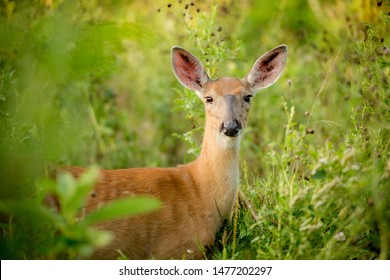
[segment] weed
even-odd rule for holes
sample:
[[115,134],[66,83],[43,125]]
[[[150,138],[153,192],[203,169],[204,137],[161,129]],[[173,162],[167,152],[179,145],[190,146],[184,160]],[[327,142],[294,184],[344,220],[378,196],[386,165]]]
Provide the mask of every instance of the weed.
[[[92,225],[100,219],[97,213],[82,223],[77,216],[92,183],[94,170],[87,179],[74,180],[65,175],[56,183],[47,180],[47,163],[90,166],[96,164],[103,168],[123,168],[139,166],[167,166],[192,160],[199,154],[204,112],[197,95],[178,86],[171,72],[169,54],[171,46],[180,44],[198,56],[212,77],[245,75],[260,54],[282,43],[289,45],[289,56],[285,73],[274,86],[259,93],[253,100],[249,123],[242,141],[241,156],[241,193],[231,222],[227,222],[218,234],[209,258],[216,259],[390,259],[390,156],[389,41],[389,0],[379,6],[369,1],[285,1],[281,3],[269,1],[219,1],[217,6],[210,5],[210,1],[193,1],[193,5],[180,1],[151,3],[116,1],[54,1],[4,1],[0,6],[0,130],[0,167],[1,253],[3,258],[40,259],[87,257],[95,247],[106,243],[110,235],[94,230]],[[104,210],[100,217],[107,219],[118,217],[118,211],[134,215],[139,203],[133,200],[126,208],[119,202]],[[58,213],[46,209],[41,202],[49,191],[59,194],[65,207]]]

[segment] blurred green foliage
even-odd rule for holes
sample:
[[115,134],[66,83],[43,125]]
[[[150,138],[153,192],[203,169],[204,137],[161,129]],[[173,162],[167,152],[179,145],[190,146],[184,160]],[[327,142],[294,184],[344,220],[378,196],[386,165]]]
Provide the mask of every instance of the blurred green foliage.
[[[186,90],[174,79],[170,64],[170,48],[175,45],[183,46],[201,59],[212,77],[228,76],[243,77],[257,58],[268,50],[282,43],[289,45],[288,63],[284,74],[274,86],[258,94],[253,100],[250,123],[243,138],[241,158],[241,187],[243,191],[236,217],[238,222],[226,225],[219,233],[212,258],[311,259],[388,259],[390,255],[390,157],[389,44],[389,1],[322,1],[318,0],[276,1],[169,1],[5,0],[0,2],[0,209],[2,258],[71,258],[88,255],[95,245],[88,237],[90,225],[70,223],[85,197],[79,182],[65,177],[55,183],[43,183],[49,164],[94,165],[107,169],[143,166],[171,166],[194,159],[199,152],[204,115],[202,105],[195,94]],[[47,191],[42,184],[56,191],[77,186],[77,207],[65,207],[68,212],[54,214],[40,204]],[[121,207],[120,201],[105,216],[112,219]]]
[[[0,211],[10,216],[10,224],[6,236],[8,240],[4,247],[9,248],[10,252],[2,252],[6,258],[20,257],[31,258],[39,258],[43,256],[47,258],[59,258],[72,259],[89,257],[95,248],[104,246],[113,238],[109,232],[100,231],[92,227],[102,221],[127,217],[155,210],[160,207],[160,202],[155,199],[144,197],[125,198],[107,203],[89,213],[80,215],[80,209],[83,209],[84,204],[99,176],[99,170],[95,167],[84,173],[77,181],[68,173],[59,174],[57,183],[47,179],[37,182],[38,199],[32,203],[29,199],[0,200]],[[45,199],[49,193],[58,197],[60,207],[58,214],[46,206],[36,203]],[[22,228],[29,231],[23,234],[18,231]],[[22,247],[28,239],[29,248]],[[23,252],[11,252],[16,248],[23,250]],[[39,231],[32,235],[31,229]],[[15,233],[11,232],[14,226]],[[14,217],[16,222],[11,221]],[[39,236],[42,239],[36,240]],[[38,250],[34,247],[38,245]]]

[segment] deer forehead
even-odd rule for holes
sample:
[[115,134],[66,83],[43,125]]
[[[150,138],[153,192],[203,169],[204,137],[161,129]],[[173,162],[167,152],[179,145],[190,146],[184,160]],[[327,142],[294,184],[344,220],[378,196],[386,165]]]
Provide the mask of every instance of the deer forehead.
[[228,77],[224,77],[212,81],[208,86],[206,90],[206,92],[214,93],[214,94],[219,96],[232,95],[239,95],[243,93],[244,92],[249,92],[249,90],[247,86],[242,80],[234,78]]

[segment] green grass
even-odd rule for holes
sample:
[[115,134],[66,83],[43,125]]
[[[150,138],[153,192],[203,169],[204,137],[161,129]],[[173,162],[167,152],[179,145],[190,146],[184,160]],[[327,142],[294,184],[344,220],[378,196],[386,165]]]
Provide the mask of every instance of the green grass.
[[[173,45],[183,46],[201,59],[212,77],[230,76],[243,77],[261,54],[282,43],[289,45],[289,55],[285,72],[276,84],[260,93],[253,100],[249,125],[244,135],[241,150],[241,193],[233,219],[219,231],[210,259],[390,259],[390,93],[389,1],[331,1],[218,1],[219,6],[212,6],[210,1],[187,3],[183,1],[101,1],[3,1],[0,5],[0,194],[1,258],[37,259],[74,258],[80,255],[87,256],[94,247],[106,242],[109,236],[92,231],[90,226],[75,221],[74,204],[54,218],[40,203],[49,189],[58,192],[83,184],[75,181],[47,182],[46,178],[52,164],[95,165],[108,169],[144,166],[171,166],[193,160],[199,152],[204,118],[202,105],[195,94],[184,89],[175,79],[170,67],[170,50]],[[120,203],[105,213],[114,218],[123,209]],[[83,191],[75,191],[64,199],[76,198],[82,204]],[[126,210],[130,214],[138,210],[136,201]]]

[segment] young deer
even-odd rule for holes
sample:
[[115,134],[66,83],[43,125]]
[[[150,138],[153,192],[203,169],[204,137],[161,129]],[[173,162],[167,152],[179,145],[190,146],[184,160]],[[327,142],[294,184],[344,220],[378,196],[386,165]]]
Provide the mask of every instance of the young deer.
[[[186,87],[195,91],[204,103],[206,112],[206,123],[201,153],[195,161],[172,168],[135,168],[119,170],[101,170],[100,177],[92,195],[87,199],[86,212],[96,208],[103,203],[128,196],[138,195],[155,197],[161,201],[163,206],[157,211],[136,217],[109,221],[99,224],[99,228],[113,232],[114,238],[110,244],[96,251],[91,258],[98,259],[116,259],[119,250],[131,259],[144,259],[155,258],[160,259],[201,258],[205,255],[201,248],[213,245],[216,232],[231,213],[239,184],[239,168],[238,163],[241,135],[247,123],[247,117],[250,106],[250,101],[256,92],[273,84],[280,76],[285,66],[287,55],[287,46],[281,45],[268,52],[258,59],[247,75],[242,79],[226,77],[214,80],[209,78],[202,64],[194,55],[179,47],[172,48],[172,65],[175,76]],[[77,177],[86,170],[78,167],[70,167],[66,169]]]

